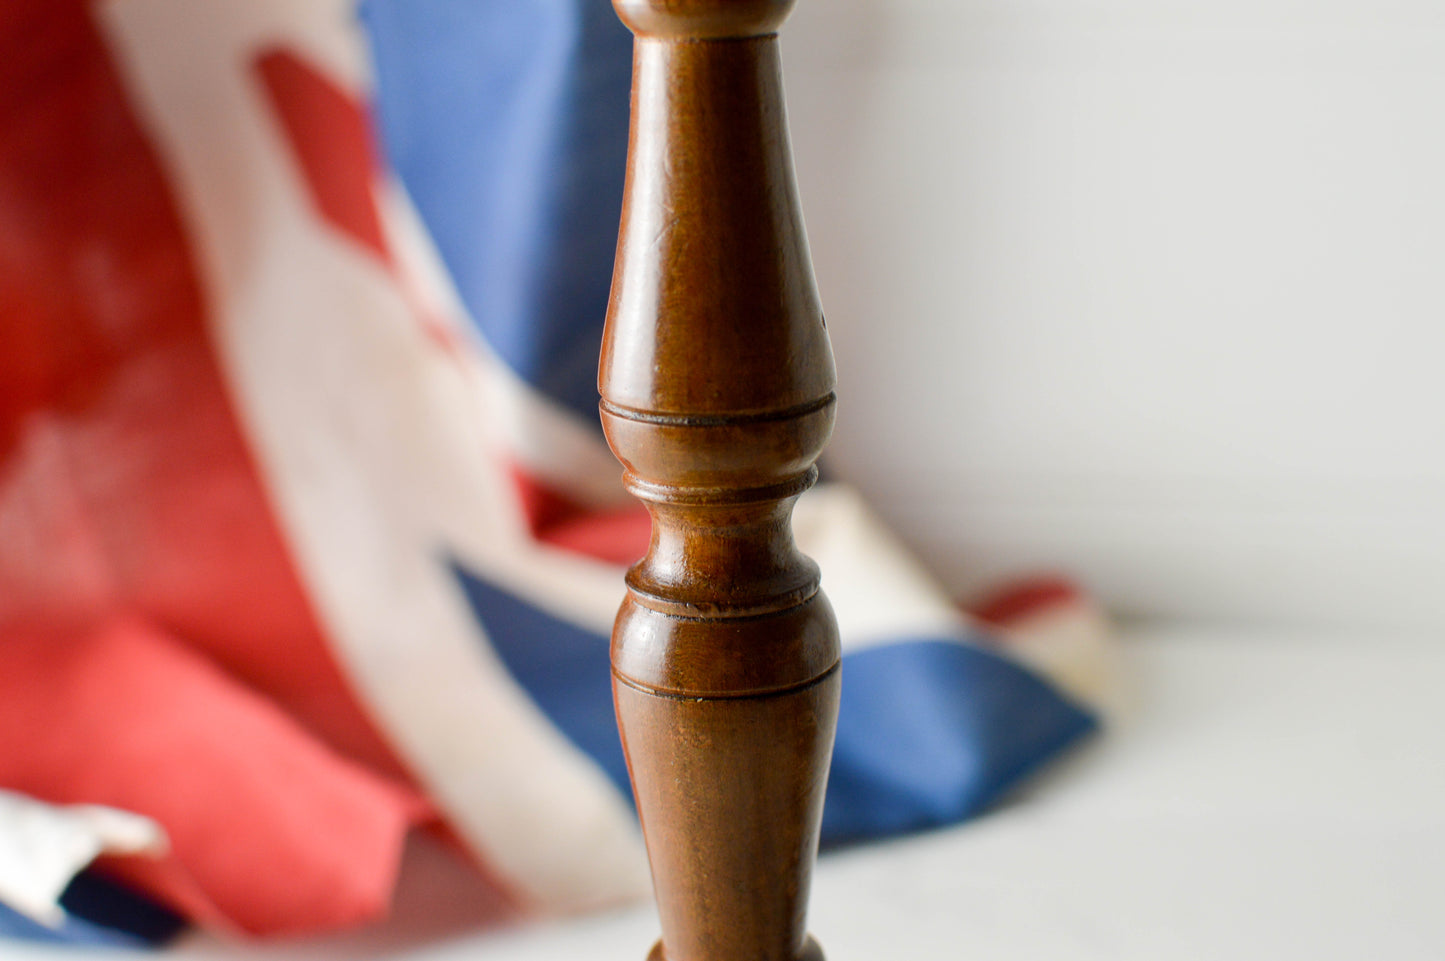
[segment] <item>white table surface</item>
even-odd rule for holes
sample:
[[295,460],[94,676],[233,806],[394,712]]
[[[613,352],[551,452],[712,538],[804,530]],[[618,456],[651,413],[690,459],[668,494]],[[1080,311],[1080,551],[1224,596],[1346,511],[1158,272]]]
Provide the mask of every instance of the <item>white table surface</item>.
[[[810,926],[832,961],[1074,961],[1413,959],[1445,959],[1445,637],[1394,637],[1154,624],[1126,628],[1120,654],[1121,714],[1106,735],[994,813],[962,827],[824,856],[816,875]],[[394,919],[359,936],[265,946],[226,944],[195,935],[158,957],[166,961],[463,961],[641,961],[657,932],[654,915],[645,909],[489,931],[477,929],[471,890],[424,853],[410,865]],[[7,961],[85,961],[129,955],[4,942],[0,954]]]

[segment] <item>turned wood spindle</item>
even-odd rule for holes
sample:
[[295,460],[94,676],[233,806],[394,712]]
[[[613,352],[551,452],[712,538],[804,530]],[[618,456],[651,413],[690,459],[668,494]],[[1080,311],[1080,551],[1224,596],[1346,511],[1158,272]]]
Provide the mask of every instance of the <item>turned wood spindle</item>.
[[793,0],[613,0],[635,37],[631,133],[625,202],[600,370],[602,422],[629,488],[653,514],[649,553],[630,571],[612,642],[615,701],[659,901],[663,937],[651,955],[659,961],[818,961],[822,953],[806,933],[806,908],[837,713],[839,685],[837,627],[814,565],[793,546],[792,504],[816,479],[815,461],[830,434],[834,409],[834,369],[792,179],[776,32]]

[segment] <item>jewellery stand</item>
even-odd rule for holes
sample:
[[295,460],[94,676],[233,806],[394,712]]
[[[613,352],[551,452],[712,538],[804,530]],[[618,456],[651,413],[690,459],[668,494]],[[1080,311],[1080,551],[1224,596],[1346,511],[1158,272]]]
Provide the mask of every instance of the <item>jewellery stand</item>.
[[819,588],[819,570],[793,546],[792,504],[816,479],[815,461],[830,434],[834,412],[834,370],[792,175],[776,33],[793,0],[613,0],[618,13],[635,35],[630,146],[624,207],[600,370],[602,424],[630,489],[653,514],[649,552],[631,571],[611,642],[615,703],[652,870],[663,929],[654,961],[821,961],[821,950],[806,934],[805,916],[837,713],[839,650],[835,618]]

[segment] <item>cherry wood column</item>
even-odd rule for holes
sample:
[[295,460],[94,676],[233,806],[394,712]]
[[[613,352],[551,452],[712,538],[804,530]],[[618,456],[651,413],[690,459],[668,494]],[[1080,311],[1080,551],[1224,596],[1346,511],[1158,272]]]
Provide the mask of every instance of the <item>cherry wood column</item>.
[[835,619],[819,585],[818,567],[794,548],[790,518],[794,500],[817,478],[814,463],[833,426],[834,370],[793,184],[776,33],[793,0],[613,0],[636,37],[628,182],[600,372],[603,425],[631,490],[654,516],[650,552],[630,571],[612,642],[615,700],[659,901],[663,937],[651,957],[671,961],[793,961],[823,957],[804,924],[837,711],[839,652]]

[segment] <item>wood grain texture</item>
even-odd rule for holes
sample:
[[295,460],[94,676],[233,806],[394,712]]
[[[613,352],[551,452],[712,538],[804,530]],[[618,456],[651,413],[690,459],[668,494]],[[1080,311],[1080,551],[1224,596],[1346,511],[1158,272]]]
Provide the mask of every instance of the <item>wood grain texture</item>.
[[628,181],[600,372],[602,422],[630,489],[653,513],[649,554],[632,569],[613,637],[614,695],[658,896],[663,938],[652,955],[670,961],[796,961],[823,957],[805,931],[806,907],[837,712],[839,651],[836,625],[813,563],[795,549],[790,523],[793,502],[816,478],[815,462],[833,427],[834,369],[792,177],[775,32],[791,6],[790,0],[615,0],[618,12],[636,35]]

